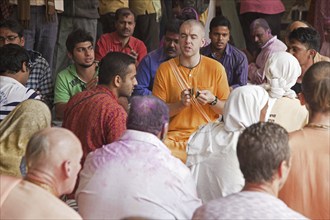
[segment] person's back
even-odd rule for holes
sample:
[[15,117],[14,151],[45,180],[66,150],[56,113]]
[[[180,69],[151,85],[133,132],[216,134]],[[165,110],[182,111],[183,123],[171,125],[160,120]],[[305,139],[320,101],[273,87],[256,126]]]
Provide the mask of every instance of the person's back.
[[29,75],[29,57],[27,51],[19,45],[11,44],[0,47],[0,109],[1,107],[0,116],[0,122],[21,102],[28,99],[40,99],[40,96],[32,89],[26,88],[25,85],[28,79]]
[[0,185],[1,193],[1,209],[0,213],[1,219],[81,219],[78,213],[68,206],[65,203],[37,185],[21,179],[13,177],[0,175],[0,179],[1,183]]
[[305,219],[305,217],[291,209],[282,201],[277,198],[278,192],[284,184],[290,170],[290,150],[288,134],[284,128],[274,123],[265,122],[259,122],[245,129],[237,141],[237,156],[240,168],[245,178],[245,185],[241,192],[235,193],[231,195],[217,199],[205,204],[196,210],[192,219]]
[[300,65],[298,61],[294,56],[287,52],[276,52],[270,56],[265,66],[265,73],[267,80],[267,87],[270,96],[269,105],[269,110],[267,113],[267,120],[281,125],[289,132],[297,130],[303,127],[307,123],[308,119],[308,112],[305,106],[302,106],[299,101],[295,92],[291,88],[296,82],[301,73],[301,69]]
[[1,154],[0,167],[0,174],[2,174],[19,177],[24,174],[25,167],[21,165],[22,157],[24,156],[29,139],[37,132],[42,129],[51,126],[51,113],[48,107],[42,102],[38,100],[26,100],[21,103],[7,116],[5,118],[0,124],[0,150]]
[[[26,87],[33,89],[39,93],[42,99],[48,106],[51,110],[53,103],[53,83],[51,70],[51,66],[42,55],[42,54],[36,51],[32,50],[27,50],[29,58],[29,62],[30,72],[29,77],[26,83]],[[27,49],[26,44],[27,40],[23,34],[24,33],[23,28],[17,20],[8,20],[4,20],[0,22],[0,38],[6,40],[0,40],[0,47],[7,44],[16,44]],[[52,53],[52,51],[49,52]]]
[[81,92],[72,97],[66,105],[63,120],[63,127],[67,128],[77,135],[82,143],[84,154],[83,160],[88,153],[105,144],[108,144],[118,139],[126,129],[126,122],[127,114],[123,107],[118,102],[118,98],[131,96],[133,89],[136,84],[135,74],[136,76],[135,60],[127,54],[117,52],[113,52],[108,54],[101,60],[99,67],[98,84],[95,88]]
[[238,138],[243,129],[260,120],[262,112],[266,112],[267,103],[269,98],[267,92],[262,88],[258,86],[245,86],[239,87],[232,91],[225,105],[223,118],[225,122],[211,122],[199,128],[190,138],[188,142],[187,157],[186,165],[190,168],[196,182],[198,195],[204,203],[216,198],[228,196],[233,193],[239,192],[244,187],[244,179],[240,170],[236,154],[236,147]]
[[290,133],[290,143],[292,150],[292,168],[287,180],[279,194],[279,198],[288,204],[289,207],[303,214],[312,219],[329,219],[330,217],[330,160],[330,135],[329,131],[330,127],[329,110],[330,96],[329,92],[330,78],[329,76],[330,62],[320,62],[310,67],[303,77],[302,86],[302,93],[300,97],[301,102],[306,105],[310,115],[309,122],[305,127],[300,130]]
[[131,99],[131,109],[128,117],[127,126],[128,129],[119,140],[94,151],[88,155],[80,175],[80,183],[76,195],[80,214],[87,219],[119,219],[132,216],[139,216],[154,219],[190,219],[195,209],[201,205],[200,201],[197,197],[196,188],[189,170],[177,158],[173,157],[162,141],[166,134],[168,123],[168,109],[165,103],[158,99],[152,96],[136,96]]

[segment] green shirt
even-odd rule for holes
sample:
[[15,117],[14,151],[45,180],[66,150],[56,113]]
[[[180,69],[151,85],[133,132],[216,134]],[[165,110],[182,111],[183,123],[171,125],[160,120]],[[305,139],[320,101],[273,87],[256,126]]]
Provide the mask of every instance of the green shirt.
[[75,67],[74,64],[72,64],[58,74],[56,79],[54,91],[54,104],[64,102],[62,103],[67,103],[71,97],[80,92],[86,89],[86,85],[87,83],[80,79],[78,75]]

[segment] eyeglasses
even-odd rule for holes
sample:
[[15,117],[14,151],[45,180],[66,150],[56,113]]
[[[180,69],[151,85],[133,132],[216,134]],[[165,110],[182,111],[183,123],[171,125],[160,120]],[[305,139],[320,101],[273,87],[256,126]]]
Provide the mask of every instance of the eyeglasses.
[[17,38],[20,37],[18,35],[16,36],[10,36],[4,37],[0,36],[0,41],[3,42],[5,41],[12,42]]

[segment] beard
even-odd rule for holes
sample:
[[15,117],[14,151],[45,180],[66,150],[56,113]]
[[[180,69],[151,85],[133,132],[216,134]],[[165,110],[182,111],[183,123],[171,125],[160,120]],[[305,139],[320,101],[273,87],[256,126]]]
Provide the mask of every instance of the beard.
[[90,64],[85,64],[77,63],[80,67],[88,69],[86,68],[88,68],[92,66],[93,64],[94,66],[94,62]]

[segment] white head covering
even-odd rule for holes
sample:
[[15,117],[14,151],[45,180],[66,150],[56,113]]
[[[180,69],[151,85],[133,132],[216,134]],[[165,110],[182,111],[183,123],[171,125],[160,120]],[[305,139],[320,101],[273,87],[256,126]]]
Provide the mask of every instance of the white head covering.
[[269,93],[270,97],[275,98],[287,97],[290,98],[295,98],[296,94],[291,88],[296,82],[298,77],[301,75],[301,69],[300,65],[298,61],[294,56],[287,52],[276,52],[271,55],[267,61],[265,65],[265,69],[264,69],[267,80],[270,85],[270,89]]
[[262,109],[267,103],[269,98],[268,94],[265,89],[259,86],[253,85],[248,85],[246,86],[238,87],[232,91],[225,105],[224,110],[224,114],[223,114],[225,125],[224,127],[226,131],[239,131],[244,129],[254,123],[258,122],[260,119],[260,113]]
[[237,141],[241,132],[243,129],[260,120],[260,113],[262,109],[266,104],[269,98],[267,91],[263,88],[255,85],[238,87],[232,91],[225,105],[224,112],[224,123],[220,123],[212,122],[200,127],[190,138],[188,142],[188,155],[186,164],[191,170],[192,175],[196,181],[197,189],[198,194],[204,203],[216,198],[226,196],[240,191],[244,185],[244,179],[239,167],[239,163],[237,158],[236,149]]

